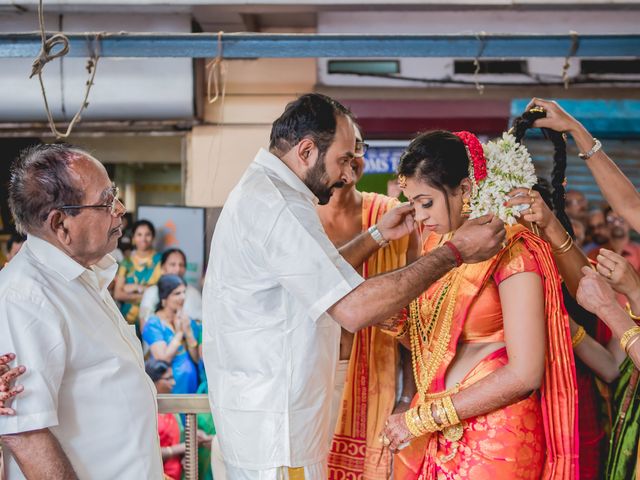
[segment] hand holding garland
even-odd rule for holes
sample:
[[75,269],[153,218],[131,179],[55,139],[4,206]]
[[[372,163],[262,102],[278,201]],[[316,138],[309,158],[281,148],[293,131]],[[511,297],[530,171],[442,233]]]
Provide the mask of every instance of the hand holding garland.
[[506,206],[511,207],[526,204],[531,206],[522,212],[519,222],[529,229],[532,222],[536,223],[540,229],[541,237],[549,242],[561,276],[571,295],[575,297],[579,282],[583,275],[580,269],[584,266],[589,266],[590,262],[579,247],[575,245],[566,230],[541,197],[540,193],[534,190],[519,188],[510,192]]
[[[586,160],[586,164],[591,171],[606,200],[616,212],[620,214],[635,230],[640,231],[640,194],[629,180],[606,154],[602,148]],[[589,152],[594,146],[594,139],[584,126],[559,106],[556,102],[537,98],[533,98],[527,107],[527,110],[535,106],[543,107],[546,111],[546,118],[542,118],[535,121],[532,126],[542,128],[546,127],[561,132],[567,132],[574,138],[578,150],[583,153]]]

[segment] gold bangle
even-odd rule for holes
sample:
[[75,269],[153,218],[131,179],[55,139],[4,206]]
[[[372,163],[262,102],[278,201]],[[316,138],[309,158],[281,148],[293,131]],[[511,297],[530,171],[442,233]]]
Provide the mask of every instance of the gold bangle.
[[430,433],[439,431],[443,428],[439,425],[437,423],[433,417],[432,402],[431,402],[418,406],[419,417],[422,423],[425,432]]
[[405,422],[409,430],[414,437],[418,437],[422,435],[422,431],[416,423],[414,415],[417,411],[417,407],[412,409],[407,410],[404,415]]
[[640,321],[640,315],[635,315],[633,311],[631,309],[630,303],[627,303],[625,308],[628,315],[635,321]]
[[620,345],[623,351],[627,352],[627,345],[632,338],[638,335],[640,335],[640,326],[635,326],[626,331],[621,337],[620,340]]
[[552,250],[553,253],[557,255],[561,255],[567,253],[573,246],[573,239],[569,234],[567,231],[567,239],[563,244],[558,247],[554,247]]
[[460,420],[452,400],[452,396],[447,396],[442,399],[442,404],[448,418],[450,425],[456,425],[460,423]]
[[629,351],[634,343],[636,343],[637,340],[640,339],[640,335],[636,335],[630,339],[626,346],[625,352],[628,356],[629,355]]
[[[438,400],[433,402],[435,409],[436,413],[440,420],[439,426],[442,428],[449,426],[450,424],[447,414],[441,400]],[[434,421],[438,424],[438,423],[434,417]]]
[[576,332],[572,338],[572,344],[573,348],[577,347],[584,339],[586,337],[586,333],[585,329],[581,326],[578,326],[578,328]]

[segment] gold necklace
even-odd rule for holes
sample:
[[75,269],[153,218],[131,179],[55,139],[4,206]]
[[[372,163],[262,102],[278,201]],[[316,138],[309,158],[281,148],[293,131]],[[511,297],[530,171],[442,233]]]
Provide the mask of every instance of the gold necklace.
[[[423,402],[447,351],[451,336],[456,297],[461,281],[462,276],[459,269],[453,269],[441,282],[440,286],[431,299],[427,299],[427,308],[419,309],[419,300],[414,300],[410,306],[410,336],[412,356],[412,366],[420,398]],[[448,301],[438,333],[434,331],[444,304]],[[423,354],[423,349],[428,352],[428,361]],[[424,326],[423,318],[427,322]]]

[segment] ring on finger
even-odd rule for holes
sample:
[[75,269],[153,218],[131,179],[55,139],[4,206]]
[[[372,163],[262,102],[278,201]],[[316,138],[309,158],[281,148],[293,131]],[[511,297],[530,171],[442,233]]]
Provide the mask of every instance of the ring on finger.
[[385,435],[383,433],[382,442],[385,447],[387,447],[391,444],[391,440]]
[[611,279],[612,278],[613,270],[609,269],[609,271],[607,275],[606,275],[608,279]]

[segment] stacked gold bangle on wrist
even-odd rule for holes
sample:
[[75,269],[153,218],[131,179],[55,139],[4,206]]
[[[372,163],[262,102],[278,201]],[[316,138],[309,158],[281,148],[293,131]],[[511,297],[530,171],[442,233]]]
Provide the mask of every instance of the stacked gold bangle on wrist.
[[620,339],[620,345],[627,355],[628,354],[628,350],[632,344],[636,342],[640,336],[640,326],[636,326],[631,328],[624,333]]
[[568,252],[573,246],[573,239],[570,234],[566,231],[567,237],[567,239],[558,247],[554,247],[552,250],[553,253],[557,255],[562,255]]
[[407,427],[411,433],[415,437],[419,437],[428,432],[424,427],[422,420],[419,415],[419,407],[414,407],[406,411],[404,415]]
[[[460,440],[463,434],[463,428],[452,401],[451,396],[448,396],[419,405],[405,412],[405,421],[409,430],[415,438],[431,432],[442,431],[445,438],[453,442]],[[435,421],[433,408],[439,418],[440,424]]]
[[446,424],[443,433],[444,437],[453,442],[460,440],[464,434],[463,427],[455,409],[451,396],[446,396],[439,400],[446,414]]
[[572,344],[573,348],[575,348],[583,341],[586,336],[586,332],[584,328],[581,326],[579,326],[576,332],[572,338]]
[[448,419],[449,425],[455,425],[460,423],[460,420],[455,409],[451,396],[447,396],[442,399],[441,402],[444,408],[446,415]]
[[404,415],[406,425],[414,437],[419,437],[427,433],[430,433],[441,430],[433,418],[431,411],[432,402],[425,404],[419,405],[406,411]]
[[425,433],[429,433],[441,430],[441,426],[439,426],[433,417],[432,408],[432,402],[418,406],[419,412],[419,416],[425,429]]
[[640,321],[640,315],[635,315],[631,308],[630,303],[627,303],[625,308],[627,313],[630,317],[632,319],[637,322]]

